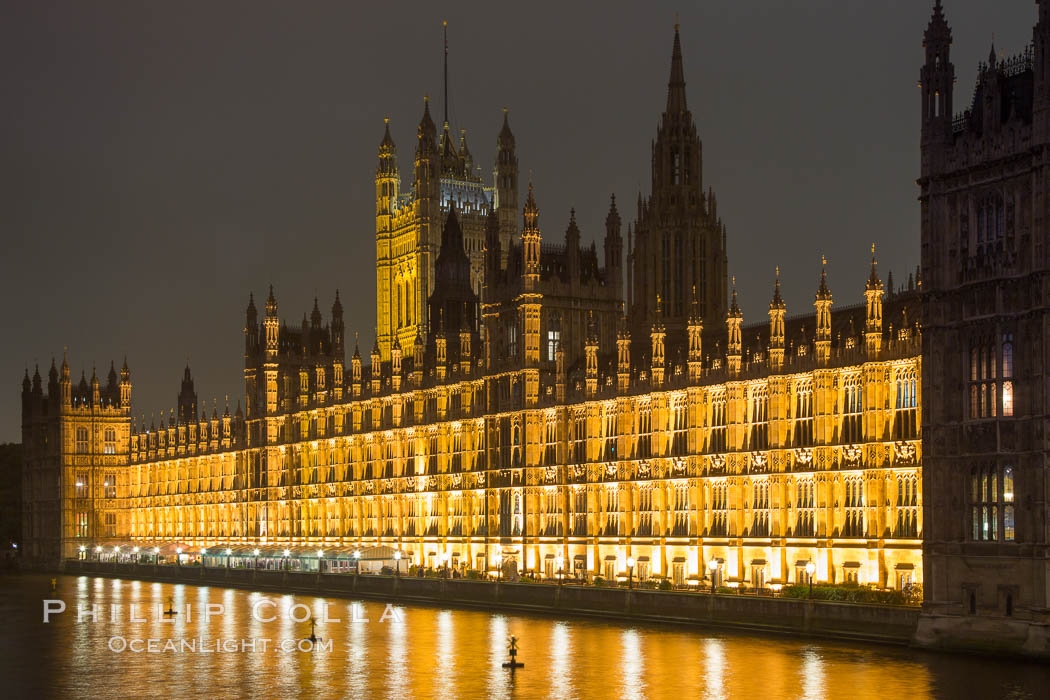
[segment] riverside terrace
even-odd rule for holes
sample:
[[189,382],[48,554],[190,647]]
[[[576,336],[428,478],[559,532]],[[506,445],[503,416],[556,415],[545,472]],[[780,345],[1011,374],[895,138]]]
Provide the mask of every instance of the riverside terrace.
[[553,577],[541,577],[533,573],[520,574],[499,567],[490,571],[462,570],[452,567],[449,557],[440,558],[437,568],[412,565],[402,551],[389,547],[322,549],[303,547],[258,547],[194,548],[174,543],[150,546],[128,545],[82,547],[77,559],[66,561],[65,571],[72,573],[105,565],[104,572],[123,571],[136,575],[163,576],[174,570],[192,577],[196,571],[202,577],[227,572],[284,572],[296,574],[322,574],[328,576],[373,576],[516,583],[560,586],[564,585],[703,593],[751,597],[798,598],[856,603],[915,606],[921,602],[921,587],[915,586],[899,590],[878,589],[873,586],[814,583],[814,565],[810,564],[806,574],[808,585],[785,585],[774,583],[764,587],[752,587],[735,582],[720,581],[715,577],[720,563],[713,558],[708,564],[711,575],[690,578],[685,584],[675,584],[669,578],[654,577],[644,580],[635,579],[636,560],[628,558],[626,574],[608,580],[598,576],[588,580],[570,573],[563,560],[555,562],[556,571]]
[[919,615],[919,606],[878,603],[853,603],[817,599],[821,595],[850,588],[814,585],[811,599],[802,587],[786,587],[777,592],[770,589],[758,592],[722,587],[717,589],[661,590],[639,589],[631,579],[612,585],[582,585],[577,581],[542,582],[523,578],[516,582],[443,577],[443,572],[432,570],[414,575],[364,574],[320,572],[292,568],[307,562],[311,557],[271,552],[266,559],[283,562],[285,569],[233,567],[235,556],[231,554],[230,567],[115,561],[123,555],[109,553],[110,560],[83,559],[65,561],[65,574],[265,590],[324,596],[363,598],[415,604],[485,608],[545,615],[576,615],[742,629],[765,633],[782,633],[902,645],[911,643]]

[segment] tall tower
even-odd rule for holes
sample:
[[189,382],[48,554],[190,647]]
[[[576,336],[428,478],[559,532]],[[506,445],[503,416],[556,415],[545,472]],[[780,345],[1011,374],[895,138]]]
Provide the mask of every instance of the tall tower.
[[[1046,288],[1050,279],[1050,187],[1047,183],[1048,52],[1048,0],[1039,0],[1032,50],[1001,61],[994,54],[979,70],[971,108],[952,118],[951,33],[938,0],[924,35],[925,59],[922,69],[920,205],[922,321],[921,410],[923,606],[915,641],[928,646],[976,649],[1050,657],[1046,611],[1050,606],[1047,559],[1050,548],[1050,501],[1046,498],[1050,467],[1046,427],[1050,410],[1047,363],[1050,310],[1046,294],[1026,291]],[[882,316],[872,305],[882,297],[874,265],[868,290],[869,322]]]
[[500,264],[502,268],[506,268],[510,242],[517,236],[518,198],[518,160],[516,156],[515,138],[509,126],[508,110],[504,109],[502,127],[497,138],[497,152],[494,176],[496,190],[494,207],[498,213],[499,237],[501,247]]
[[941,2],[937,0],[929,23],[924,35],[925,62],[920,71],[921,109],[921,172],[928,175],[931,165],[930,158],[939,158],[945,145],[952,137],[952,94],[954,82],[954,67],[950,61],[951,33],[942,11]]
[[687,104],[680,35],[676,24],[666,104],[652,149],[651,195],[639,203],[633,246],[628,264],[631,268],[630,312],[632,329],[646,334],[653,323],[657,295],[662,299],[663,322],[666,326],[668,346],[682,350],[686,347],[686,329],[692,310],[692,289],[696,288],[701,319],[711,327],[721,324],[727,312],[726,295],[727,281],[724,227],[718,216],[713,192],[703,190],[702,161],[702,144]]

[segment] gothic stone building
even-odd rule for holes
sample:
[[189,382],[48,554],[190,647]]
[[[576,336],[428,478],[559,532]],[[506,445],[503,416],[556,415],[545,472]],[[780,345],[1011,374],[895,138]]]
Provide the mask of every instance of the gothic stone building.
[[[288,550],[307,562],[321,548],[334,567],[360,548],[395,547],[414,565],[556,576],[558,572],[611,579],[626,575],[630,557],[638,579],[666,578],[673,584],[764,588],[807,582],[807,564],[814,564],[816,580],[904,588],[922,582],[922,470],[918,291],[884,289],[873,258],[870,279],[855,281],[864,303],[835,309],[826,270],[814,271],[813,311],[789,318],[776,278],[767,320],[747,326],[726,280],[724,234],[711,193],[701,191],[700,141],[686,105],[681,46],[676,29],[666,111],[654,149],[652,191],[639,208],[628,264],[623,261],[620,217],[614,199],[608,209],[603,253],[584,246],[571,213],[563,244],[544,243],[536,192],[530,186],[518,232],[514,140],[506,119],[498,138],[495,197],[475,184],[452,196],[449,183],[469,180],[446,136],[439,148],[427,107],[420,127],[412,195],[399,194],[391,138],[383,138],[377,180],[379,333],[368,359],[354,346],[346,374],[342,309],[337,295],[327,322],[316,306],[298,327],[281,321],[272,289],[261,320],[252,298],[245,317],[245,410],[198,416],[192,378],[184,373],[179,412],[147,426],[130,418],[130,379],[119,403],[95,394],[27,385],[23,393],[30,507],[42,529],[27,530],[27,548],[38,558],[75,557],[81,548],[158,547],[163,553],[260,549],[263,560]],[[70,436],[101,414],[114,425],[113,454]],[[78,492],[84,471],[89,485],[112,476],[116,491]],[[104,529],[71,527],[83,515],[115,524]],[[633,298],[624,315],[623,278],[631,269]]]
[[925,613],[918,636],[921,643],[1007,648],[1034,653],[1050,654],[1050,532],[1047,448],[1050,305],[1050,186],[1047,160],[1050,155],[1050,2],[1040,0],[1032,45],[1018,57],[1002,60],[992,48],[987,63],[980,64],[972,101],[959,116],[953,112],[954,69],[950,59],[951,33],[938,0],[924,38],[926,60],[921,70],[921,244],[923,295],[923,402],[926,490],[924,523]]

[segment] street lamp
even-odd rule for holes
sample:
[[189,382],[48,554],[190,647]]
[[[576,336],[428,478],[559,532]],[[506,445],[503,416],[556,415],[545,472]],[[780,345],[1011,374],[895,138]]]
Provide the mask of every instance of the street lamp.
[[355,566],[355,589],[356,591],[357,579],[359,578],[360,568],[359,570],[361,553],[360,550],[354,550],[353,555]]
[[290,555],[290,550],[286,548],[283,551],[283,555],[285,559],[285,568],[287,571],[290,567],[290,563],[288,558]]
[[633,569],[635,565],[636,561],[634,557],[629,556],[626,561],[628,569],[629,577],[628,584],[629,582],[629,590],[633,588]]
[[85,551],[86,549],[84,545],[79,545],[79,550],[81,557],[79,558],[84,559],[85,559]]
[[257,569],[258,559],[258,558],[260,554],[260,549],[256,547],[253,551],[254,556],[253,569]]
[[114,554],[114,559],[118,564],[119,562],[120,546],[114,546],[113,552]]
[[321,573],[323,568],[323,550],[319,548],[317,551],[318,563],[318,573]]
[[399,577],[400,575],[400,569],[399,569],[401,557],[402,555],[400,551],[395,551],[393,555],[395,561],[396,567],[396,576]]
[[200,557],[201,569],[205,568],[205,563],[204,556],[208,550],[204,547],[202,547],[200,552],[201,558]]
[[230,557],[232,553],[232,549],[228,547],[228,548],[225,549],[226,560],[226,564],[227,568],[230,568]]
[[154,546],[153,552],[155,556],[155,565],[159,564],[159,547]]
[[100,561],[101,559],[102,547],[103,546],[99,545],[95,548],[96,557],[96,561]]
[[557,569],[558,580],[558,584],[561,585],[563,584],[564,576],[564,558],[559,554],[555,561]]
[[809,586],[809,592],[808,597],[812,599],[813,581],[814,576],[816,569],[815,565],[812,561],[808,561],[805,566],[805,570],[807,575]]
[[181,558],[182,548],[177,546],[176,551],[176,560],[177,566],[181,566]]
[[716,580],[716,575],[718,567],[718,561],[713,558],[708,562],[708,568],[710,572],[711,580],[711,592],[712,596],[715,592]]
[[134,556],[134,560],[133,562],[137,567],[139,563],[139,553],[140,549],[138,546],[134,546],[132,551]]

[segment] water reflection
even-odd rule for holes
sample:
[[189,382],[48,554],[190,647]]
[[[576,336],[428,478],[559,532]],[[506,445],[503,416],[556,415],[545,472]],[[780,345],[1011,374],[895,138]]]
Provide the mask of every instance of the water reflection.
[[[15,621],[0,632],[0,668],[9,697],[129,697],[163,693],[171,697],[216,696],[491,697],[635,697],[776,698],[995,697],[1038,698],[1050,682],[1050,672],[1042,665],[928,654],[906,649],[736,634],[662,625],[623,625],[615,622],[415,607],[400,607],[401,621],[384,613],[384,603],[192,586],[61,576],[57,594],[50,594],[49,577],[7,577],[0,586],[0,610]],[[113,638],[210,645],[211,651],[116,652],[110,646]],[[296,644],[310,635],[310,618],[317,620],[316,635],[333,644],[330,651],[284,651],[273,648],[284,639]],[[518,636],[525,668],[512,673],[503,668],[510,634]],[[68,610],[45,626],[40,619],[43,598],[64,599]],[[232,654],[214,645],[269,639],[269,648],[239,648]],[[98,610],[97,622],[77,621],[77,610]],[[170,598],[180,614],[171,619],[159,614]],[[252,605],[271,600],[260,618],[252,615]],[[221,606],[224,612],[208,620],[209,606]],[[137,613],[145,622],[131,621],[132,605]]]
[[803,654],[800,683],[802,690],[801,697],[807,700],[823,698],[825,690],[824,683],[823,663],[818,654],[813,649],[807,649]]
[[621,662],[619,666],[621,671],[620,696],[627,698],[646,698],[643,656],[640,646],[640,635],[636,629],[626,629],[621,632]]
[[723,642],[719,639],[708,639],[704,644],[705,657],[704,676],[704,697],[710,700],[720,700],[726,697],[725,692],[725,684],[726,662]]

